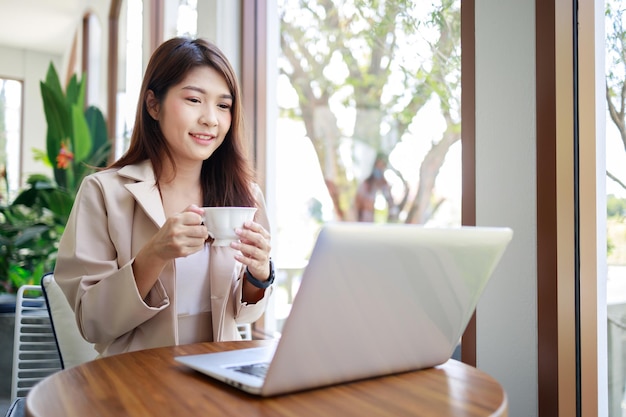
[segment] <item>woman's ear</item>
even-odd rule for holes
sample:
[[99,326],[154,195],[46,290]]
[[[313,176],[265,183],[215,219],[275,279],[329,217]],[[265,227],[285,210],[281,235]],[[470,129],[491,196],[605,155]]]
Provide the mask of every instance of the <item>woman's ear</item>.
[[148,112],[153,119],[158,121],[159,111],[160,107],[159,105],[159,101],[154,94],[153,90],[148,90],[146,95],[145,102],[146,107]]

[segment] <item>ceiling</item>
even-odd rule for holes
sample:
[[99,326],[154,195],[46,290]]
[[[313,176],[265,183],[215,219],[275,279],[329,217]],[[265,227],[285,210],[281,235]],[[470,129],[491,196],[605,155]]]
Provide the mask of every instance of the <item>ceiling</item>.
[[56,54],[64,54],[71,44],[75,30],[81,20],[85,2],[84,0],[0,0],[0,46],[7,46],[19,49],[25,49]]

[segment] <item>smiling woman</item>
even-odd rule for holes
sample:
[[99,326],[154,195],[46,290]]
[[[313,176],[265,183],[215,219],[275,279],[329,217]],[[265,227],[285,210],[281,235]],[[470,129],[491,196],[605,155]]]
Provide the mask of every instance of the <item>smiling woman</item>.
[[[77,315],[83,336],[104,356],[135,350],[203,341],[224,341],[241,339],[237,325],[256,321],[263,313],[271,292],[274,274],[269,256],[271,247],[268,221],[263,194],[257,184],[246,150],[247,137],[244,133],[242,101],[237,77],[227,58],[217,46],[202,39],[172,38],[160,45],[151,56],[141,85],[135,122],[128,151],[108,168],[88,176],[83,180],[59,246],[54,276]],[[246,221],[235,229],[238,240],[223,247],[208,239],[208,229],[202,222],[203,211],[200,207],[255,207],[257,211],[253,221]],[[114,300],[124,307],[104,314],[102,308]]]

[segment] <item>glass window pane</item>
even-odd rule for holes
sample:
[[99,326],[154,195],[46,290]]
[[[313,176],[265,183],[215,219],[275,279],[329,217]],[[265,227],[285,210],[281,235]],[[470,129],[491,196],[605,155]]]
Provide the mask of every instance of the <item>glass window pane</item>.
[[279,320],[286,317],[302,268],[306,263],[320,225],[327,221],[357,221],[457,225],[461,223],[460,1],[414,2],[391,0],[383,2],[365,2],[354,0],[315,1],[279,0],[280,38],[278,92],[279,118],[277,122],[276,166],[278,231],[274,233],[275,251],[282,286],[278,289],[276,313]]
[[22,94],[22,81],[6,79],[0,79],[0,177],[2,181],[0,184],[0,204],[6,204],[11,201],[16,195],[19,188],[20,180],[21,146]]
[[626,91],[624,90],[626,78],[626,4],[617,0],[607,0],[605,25],[606,33],[606,75],[607,97],[606,127],[607,211],[607,256],[608,274],[607,278],[608,354],[608,389],[609,393],[608,404],[610,417],[620,417],[626,414],[626,252],[626,145],[625,108]]
[[177,36],[197,37],[197,22],[198,18],[197,13],[197,0],[179,0],[177,19]]
[[135,120],[136,108],[143,75],[143,25],[136,22],[143,22],[143,0],[127,0],[120,16],[120,27],[125,28],[120,33],[119,58],[119,69],[117,100],[118,104],[117,109],[116,143],[115,158],[119,158],[128,148]]

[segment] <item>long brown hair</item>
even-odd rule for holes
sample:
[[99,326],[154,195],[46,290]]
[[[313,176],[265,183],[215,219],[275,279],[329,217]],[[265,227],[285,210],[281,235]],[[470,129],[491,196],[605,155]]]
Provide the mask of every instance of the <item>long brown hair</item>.
[[210,157],[202,162],[201,177],[204,206],[256,206],[251,187],[255,175],[248,161],[241,95],[236,75],[228,60],[219,48],[206,40],[177,37],[166,41],[155,50],[151,57],[146,70],[141,88],[134,127],[129,148],[124,155],[109,167],[115,168],[137,163],[149,159],[152,163],[157,185],[163,170],[162,156],[167,157],[176,171],[174,159],[157,121],[150,116],[146,102],[147,93],[150,89],[158,101],[163,100],[169,88],[181,82],[190,70],[199,66],[209,66],[222,74],[233,98],[233,104],[231,108],[232,120],[230,128],[223,142]]

